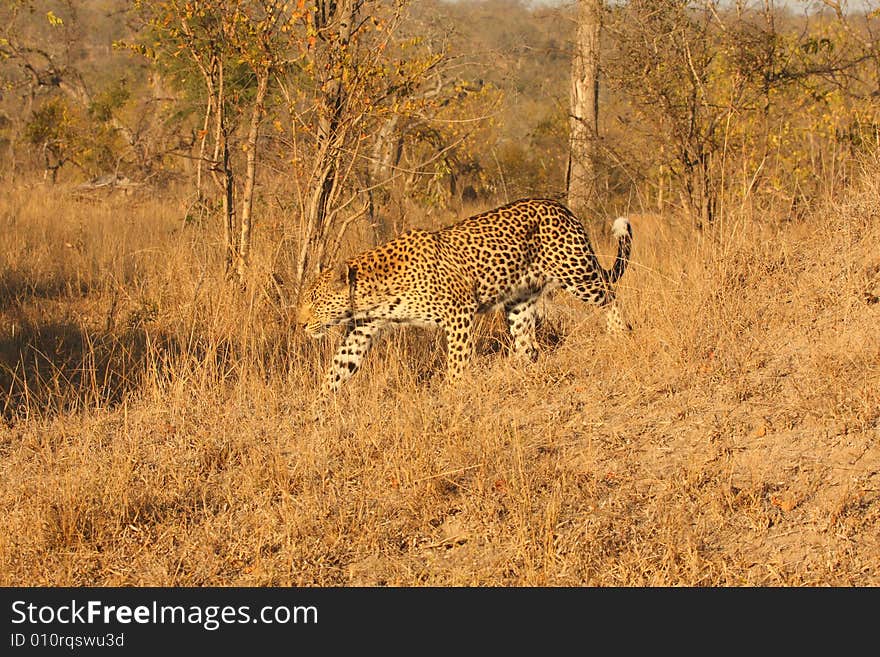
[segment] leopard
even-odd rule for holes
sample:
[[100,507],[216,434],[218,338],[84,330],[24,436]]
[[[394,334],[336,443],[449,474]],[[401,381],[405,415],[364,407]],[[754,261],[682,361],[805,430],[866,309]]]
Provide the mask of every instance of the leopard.
[[343,325],[343,336],[321,387],[322,394],[333,394],[360,368],[371,347],[385,330],[399,324],[441,328],[446,336],[446,380],[459,379],[473,355],[476,314],[501,309],[505,312],[514,354],[532,362],[539,358],[535,335],[541,294],[560,287],[586,303],[605,309],[607,331],[625,334],[633,329],[625,320],[614,288],[628,266],[634,233],[627,216],[614,220],[611,232],[617,241],[617,255],[609,270],[601,266],[583,224],[567,206],[553,199],[527,198],[505,204],[433,231],[415,229],[322,271],[302,295],[296,314],[297,322],[311,338],[322,338],[332,326]]

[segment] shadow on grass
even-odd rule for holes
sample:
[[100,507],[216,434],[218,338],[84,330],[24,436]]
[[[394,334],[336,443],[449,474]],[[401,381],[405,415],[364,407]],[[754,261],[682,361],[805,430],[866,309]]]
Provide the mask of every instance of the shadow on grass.
[[172,383],[176,377],[210,386],[226,384],[237,380],[247,371],[267,379],[286,376],[291,362],[296,362],[303,371],[319,360],[315,347],[300,339],[280,331],[271,342],[255,345],[247,341],[193,333],[185,340],[157,330],[155,326],[134,326],[106,331],[91,331],[69,321],[54,321],[37,326],[24,324],[18,326],[14,336],[5,331],[0,340],[0,415],[8,424],[25,418],[113,407],[150,386]]
[[84,279],[75,280],[68,277],[62,277],[34,280],[34,277],[19,271],[0,272],[0,311],[5,311],[16,306],[24,300],[48,300],[61,298],[82,297],[87,296],[94,286]]
[[1,414],[7,422],[16,418],[57,413],[118,404],[130,392],[139,386],[147,365],[147,336],[143,330],[126,331],[118,335],[110,333],[90,334],[80,326],[68,321],[53,321],[39,326],[18,322],[14,334],[6,330],[0,342],[0,385],[3,391]]

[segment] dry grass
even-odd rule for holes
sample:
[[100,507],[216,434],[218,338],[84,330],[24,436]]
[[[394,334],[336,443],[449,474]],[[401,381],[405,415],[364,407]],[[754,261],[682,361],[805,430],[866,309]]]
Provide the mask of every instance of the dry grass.
[[[462,383],[442,382],[442,342],[422,331],[403,330],[381,344],[319,422],[309,419],[315,387],[333,344],[307,342],[289,327],[289,313],[264,283],[274,265],[267,235],[280,218],[265,218],[252,291],[241,295],[216,280],[218,248],[211,227],[181,224],[182,207],[149,199],[82,201],[42,187],[13,190],[0,199],[0,377],[5,422],[0,437],[0,585],[880,585],[880,252],[879,176],[866,175],[862,185],[802,223],[783,223],[738,213],[705,232],[635,225],[634,261],[620,292],[636,332],[623,341],[604,335],[599,314],[560,293],[548,301],[542,358],[528,367],[510,360],[500,322],[486,317],[477,361]],[[602,253],[614,251],[608,237],[596,237]]]

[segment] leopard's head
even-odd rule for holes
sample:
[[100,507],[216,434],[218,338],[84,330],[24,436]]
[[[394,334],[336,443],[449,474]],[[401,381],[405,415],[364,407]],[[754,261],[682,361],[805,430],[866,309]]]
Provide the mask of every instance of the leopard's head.
[[323,271],[302,296],[302,300],[297,312],[297,322],[303,326],[306,333],[314,338],[323,336],[327,329],[352,318],[351,297],[351,286],[357,271],[344,262],[333,268]]

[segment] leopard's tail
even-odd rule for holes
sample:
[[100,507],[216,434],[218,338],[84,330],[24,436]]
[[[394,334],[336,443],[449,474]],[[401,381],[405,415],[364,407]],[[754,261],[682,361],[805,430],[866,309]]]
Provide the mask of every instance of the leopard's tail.
[[611,269],[606,272],[606,279],[609,285],[612,285],[618,281],[623,274],[627,266],[630,256],[632,244],[632,227],[627,217],[619,217],[614,222],[612,228],[612,234],[618,239],[618,247],[616,259]]

